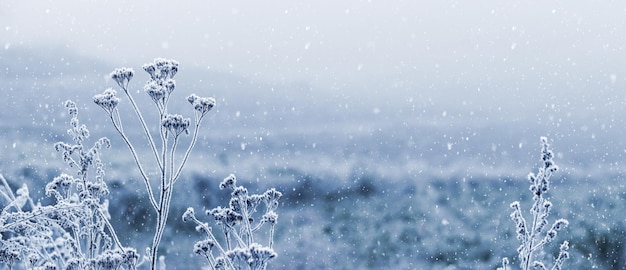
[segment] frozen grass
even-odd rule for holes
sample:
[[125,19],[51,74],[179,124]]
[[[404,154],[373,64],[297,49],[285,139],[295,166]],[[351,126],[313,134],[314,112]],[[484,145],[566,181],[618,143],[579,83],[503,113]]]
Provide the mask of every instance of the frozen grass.
[[55,199],[53,204],[44,206],[34,203],[25,184],[14,194],[7,181],[0,175],[2,182],[0,194],[5,204],[0,215],[0,232],[3,236],[0,240],[0,262],[4,263],[11,269],[15,264],[28,269],[135,269],[139,256],[135,249],[123,246],[111,222],[108,210],[109,202],[106,198],[110,191],[104,179],[103,165],[100,156],[101,148],[110,146],[107,138],[97,139],[92,147],[85,146],[85,141],[90,137],[89,130],[78,121],[78,110],[73,102],[67,101],[66,106],[71,117],[71,128],[67,131],[73,140],[72,144],[61,142],[55,144],[56,150],[62,153],[63,160],[70,167],[77,170],[72,174],[61,174],[45,186],[46,195]]
[[[46,187],[46,195],[55,199],[54,204],[47,206],[34,204],[26,185],[17,190],[17,196],[1,174],[2,186],[0,194],[5,203],[0,214],[0,261],[11,269],[16,264],[29,269],[134,269],[147,260],[151,269],[165,269],[165,258],[159,255],[160,246],[165,232],[175,187],[196,143],[202,120],[215,105],[216,100],[191,94],[187,99],[194,111],[194,120],[168,112],[170,97],[176,86],[174,78],[178,71],[179,62],[159,58],[143,67],[150,77],[144,89],[154,104],[158,115],[156,128],[150,129],[128,87],[135,73],[131,68],[118,68],[110,75],[130,102],[144,133],[144,140],[150,148],[155,166],[144,166],[146,155],[140,155],[127,134],[122,123],[126,116],[121,114],[118,108],[120,101],[115,90],[110,88],[93,97],[94,102],[104,110],[114,128],[127,146],[145,187],[149,204],[155,212],[156,220],[152,243],[142,258],[134,249],[123,246],[112,224],[108,209],[109,190],[104,178],[104,165],[100,158],[100,148],[110,147],[110,141],[106,138],[97,139],[93,147],[88,148],[83,144],[90,134],[86,126],[79,122],[77,105],[69,100],[65,103],[71,117],[69,133],[74,143],[58,142],[55,147],[69,167],[77,168],[76,177],[66,174],[55,177]],[[217,244],[222,254],[218,257],[207,256],[211,266],[217,269],[265,269],[270,259],[276,257],[276,253],[272,250],[274,226],[277,219],[276,210],[281,193],[272,188],[262,195],[248,195],[247,189],[237,186],[233,175],[231,183],[222,184],[234,190],[228,208],[217,208],[209,212],[224,231],[227,244],[225,248],[220,247],[214,235],[209,242],[205,240],[198,242],[195,253]],[[252,234],[265,224],[270,224],[269,244],[266,248],[255,241]],[[192,132],[190,141],[182,156],[177,156],[177,149],[182,138]],[[265,212],[260,220],[255,223],[252,217],[261,201],[265,203]],[[208,225],[199,222],[192,213],[193,219],[212,237],[211,230]],[[234,230],[238,224],[243,224],[241,230]],[[154,137],[159,138],[160,144],[155,143]],[[89,171],[95,171],[95,176],[90,176]],[[234,238],[237,244],[230,244]]]
[[[231,174],[220,183],[220,189],[228,189],[232,191],[229,206],[223,208],[219,206],[206,211],[206,214],[212,217],[223,232],[223,243],[220,242],[207,223],[201,222],[196,216],[193,208],[189,207],[183,215],[183,221],[190,221],[196,224],[196,230],[205,235],[205,239],[199,241],[194,244],[194,252],[207,260],[210,269],[241,269],[262,270],[266,269],[269,261],[277,256],[273,248],[275,227],[278,216],[275,211],[279,205],[279,200],[282,194],[273,188],[266,191],[262,194],[249,194],[245,187],[237,185],[236,176]],[[267,239],[268,243],[264,246],[257,235],[262,227],[267,224],[270,226]],[[254,217],[262,203],[265,207],[261,215],[260,219]],[[214,253],[213,247],[217,248],[217,257]]]
[[[558,219],[548,228],[548,218],[552,210],[552,203],[547,199],[546,195],[550,188],[550,179],[553,173],[557,171],[558,167],[553,160],[554,155],[549,145],[546,137],[542,137],[541,164],[536,174],[530,173],[527,177],[531,184],[530,189],[533,195],[533,203],[530,212],[533,218],[527,221],[524,217],[519,200],[514,202],[509,206],[513,209],[511,216],[516,225],[516,230],[517,238],[521,243],[517,250],[519,255],[521,269],[525,270],[532,269],[547,269],[543,260],[543,249],[545,245],[550,243],[557,237],[557,232],[565,227],[570,223],[565,219]],[[555,260],[551,269],[556,270],[562,269],[564,261],[569,258],[569,242],[565,241],[561,244],[559,253]],[[508,258],[503,258],[501,270],[507,270],[509,263]]]

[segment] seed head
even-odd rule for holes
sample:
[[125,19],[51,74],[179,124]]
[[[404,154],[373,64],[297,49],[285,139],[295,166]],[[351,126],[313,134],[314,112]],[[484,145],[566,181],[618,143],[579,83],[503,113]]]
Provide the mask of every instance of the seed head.
[[127,91],[128,84],[134,75],[134,70],[131,68],[116,68],[110,75],[113,80],[125,91]]
[[93,99],[96,104],[102,108],[107,112],[107,114],[111,115],[113,111],[117,106],[118,105],[120,100],[116,95],[116,91],[111,88],[107,88],[102,94],[99,94],[95,95]]
[[182,219],[185,223],[186,222],[195,218],[195,213],[193,208],[191,207],[189,207],[184,213],[182,217]]
[[207,113],[215,106],[216,102],[214,98],[210,97],[200,97],[195,94],[191,94],[188,98],[189,103],[193,105],[195,110],[199,112],[203,115]]
[[167,131],[175,136],[177,136],[184,132],[188,134],[188,128],[190,124],[190,119],[188,118],[184,118],[180,115],[174,114],[168,114],[163,118],[162,122],[162,126],[167,129]]

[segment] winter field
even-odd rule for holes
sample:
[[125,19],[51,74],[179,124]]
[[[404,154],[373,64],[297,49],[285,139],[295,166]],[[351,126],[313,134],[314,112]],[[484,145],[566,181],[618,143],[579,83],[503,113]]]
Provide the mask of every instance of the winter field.
[[[626,152],[623,99],[601,110],[573,111],[546,98],[538,105],[529,105],[517,114],[499,114],[497,107],[481,110],[442,107],[413,96],[393,105],[368,97],[349,98],[303,83],[273,84],[206,70],[184,69],[184,62],[177,80],[176,98],[172,98],[172,111],[191,114],[185,98],[190,92],[214,96],[218,103],[202,128],[195,148],[173,195],[170,216],[160,249],[169,269],[200,268],[206,261],[191,251],[199,236],[193,225],[182,221],[181,216],[190,205],[200,212],[228,203],[229,192],[217,188],[222,180],[232,172],[252,192],[261,192],[272,187],[283,193],[278,212],[274,250],[279,255],[270,262],[269,269],[496,269],[507,256],[515,270],[518,266],[516,230],[509,205],[520,200],[526,216],[533,201],[526,175],[536,171],[541,161],[540,136],[547,136],[555,154],[554,161],[560,168],[553,176],[548,195],[554,208],[549,218],[550,223],[559,218],[566,218],[570,225],[559,232],[557,240],[547,245],[543,256],[550,265],[558,253],[560,241],[569,240],[570,252],[565,269],[626,269],[626,193],[623,158]],[[92,140],[105,136],[111,140],[112,148],[102,150],[111,221],[124,245],[144,250],[152,240],[155,218],[131,155],[91,97],[116,84],[107,77],[116,64],[97,62],[71,54],[62,60],[49,54],[14,49],[0,52],[0,84],[4,97],[0,102],[0,171],[14,190],[26,183],[32,196],[44,205],[54,202],[44,192],[45,184],[68,169],[53,143],[72,140],[67,134],[69,118],[62,104],[67,98],[77,102],[81,120],[91,131]],[[139,72],[131,83],[137,102],[147,107],[149,99],[141,90],[147,77],[138,64],[132,68]],[[136,142],[139,156],[151,155],[149,147],[141,144],[142,132],[130,128],[130,138]],[[129,116],[127,130],[135,119]]]

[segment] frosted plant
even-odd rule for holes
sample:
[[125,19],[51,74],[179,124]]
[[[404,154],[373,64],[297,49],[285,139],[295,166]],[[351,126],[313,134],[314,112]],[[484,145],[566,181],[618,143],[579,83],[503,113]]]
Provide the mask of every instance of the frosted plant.
[[[216,224],[224,234],[224,243],[220,244],[209,225],[200,221],[196,218],[194,209],[190,207],[183,215],[183,222],[192,221],[197,225],[196,229],[206,235],[205,239],[196,242],[193,249],[195,253],[206,258],[211,269],[250,269],[259,270],[266,269],[269,260],[277,256],[273,249],[274,227],[277,221],[277,215],[275,211],[279,205],[278,201],[283,194],[273,188],[266,191],[262,194],[248,194],[248,190],[242,186],[237,186],[235,175],[231,174],[220,183],[220,189],[232,189],[229,206],[225,208],[219,207],[206,211],[206,214],[214,218]],[[264,246],[256,242],[255,235],[265,224],[269,224],[268,246]],[[257,212],[260,204],[264,204],[264,212]],[[255,213],[262,213],[260,219],[253,219]],[[217,249],[217,256],[213,252],[213,248]]]
[[[76,169],[76,177],[63,173],[45,186],[46,195],[55,198],[55,204],[47,206],[36,205],[30,197],[28,189],[25,185],[14,194],[5,179],[0,175],[2,186],[0,193],[3,201],[7,202],[0,214],[0,262],[7,264],[10,268],[19,261],[27,269],[135,269],[138,257],[136,250],[123,247],[109,221],[108,202],[104,197],[108,195],[108,189],[104,179],[104,172],[100,156],[100,148],[110,146],[107,138],[99,138],[90,149],[83,144],[89,136],[89,132],[85,125],[79,123],[76,105],[68,100],[65,104],[71,117],[68,133],[73,138],[74,144],[60,142],[55,144],[55,149],[61,152],[64,160],[69,166]],[[90,177],[89,172],[95,169],[95,177]]]
[[[160,140],[160,144],[155,143],[154,137],[132,96],[129,90],[129,84],[134,75],[134,71],[129,68],[119,68],[111,73],[111,77],[118,85],[128,99],[139,120],[145,136],[149,144],[155,161],[158,178],[156,182],[149,178],[140,158],[124,130],[117,106],[120,100],[116,91],[110,88],[94,97],[94,102],[102,108],[110,119],[114,127],[128,147],[132,155],[144,182],[150,202],[156,214],[157,221],[152,245],[148,250],[152,270],[157,267],[159,258],[157,253],[166,225],[173,193],[173,186],[177,181],[196,142],[201,121],[214,106],[216,102],[214,98],[200,97],[194,94],[186,99],[193,107],[195,114],[194,121],[177,114],[169,114],[168,107],[170,97],[176,87],[174,78],[179,68],[179,62],[158,58],[154,62],[143,65],[143,69],[147,72],[150,78],[144,86],[144,90],[154,104],[158,113],[157,126],[157,136]],[[181,160],[175,160],[175,155],[182,134],[188,135],[191,127],[193,129],[191,141]],[[152,187],[156,184],[156,189]]]
[[[564,219],[558,219],[548,228],[548,217],[552,208],[552,203],[544,196],[549,189],[550,179],[553,173],[557,171],[558,167],[553,161],[553,153],[546,137],[541,137],[542,146],[541,155],[542,164],[537,173],[537,174],[529,173],[528,178],[531,184],[529,189],[533,194],[533,204],[530,211],[532,219],[529,224],[523,216],[519,200],[510,205],[513,210],[511,217],[516,224],[516,234],[521,243],[517,250],[519,256],[521,268],[525,270],[533,268],[542,269],[547,269],[544,263],[540,261],[540,258],[536,258],[538,253],[543,252],[543,246],[553,241],[557,237],[557,232],[568,225],[568,221]],[[561,245],[559,254],[554,263],[552,270],[562,269],[563,262],[570,256],[568,252],[569,246],[568,241],[564,241]],[[508,259],[504,258],[501,269],[508,270]]]

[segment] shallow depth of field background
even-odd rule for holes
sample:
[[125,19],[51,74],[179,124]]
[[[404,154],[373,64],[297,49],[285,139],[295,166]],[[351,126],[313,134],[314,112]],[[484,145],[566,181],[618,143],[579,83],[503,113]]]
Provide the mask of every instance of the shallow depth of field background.
[[[516,261],[517,242],[508,205],[518,199],[528,210],[531,198],[525,176],[539,164],[540,135],[550,138],[560,170],[553,178],[549,195],[554,205],[552,220],[563,216],[571,222],[547,251],[546,259],[556,255],[560,241],[570,240],[571,257],[567,264],[573,269],[624,269],[626,265],[626,188],[624,182],[626,75],[626,4],[546,1],[539,3],[503,3],[488,0],[478,5],[445,1],[434,3],[317,1],[313,3],[205,3],[201,1],[158,6],[150,2],[43,2],[31,5],[15,1],[0,2],[0,171],[16,189],[24,183],[44,204],[52,201],[43,194],[45,183],[62,172],[72,173],[52,147],[54,142],[70,140],[65,133],[69,120],[61,104],[69,98],[79,103],[80,120],[90,128],[92,139],[108,136],[114,147],[103,152],[114,225],[127,245],[143,250],[151,242],[154,216],[129,153],[91,97],[116,84],[106,77],[116,67],[133,67],[137,73],[130,86],[144,113],[153,108],[142,87],[147,78],[140,66],[158,57],[174,58],[181,63],[170,112],[191,116],[192,109],[185,100],[189,93],[215,97],[218,105],[203,125],[200,140],[178,185],[169,227],[162,246],[169,268],[183,263],[199,267],[204,261],[190,251],[198,235],[191,224],[183,224],[180,217],[187,207],[210,209],[227,203],[228,194],[218,189],[219,182],[230,173],[236,173],[240,182],[258,193],[272,186],[284,193],[275,240],[278,257],[270,264],[277,269],[495,269],[503,256]],[[129,117],[124,119],[126,128],[138,123],[124,99],[120,105]],[[150,156],[139,130],[131,137],[146,157]]]

